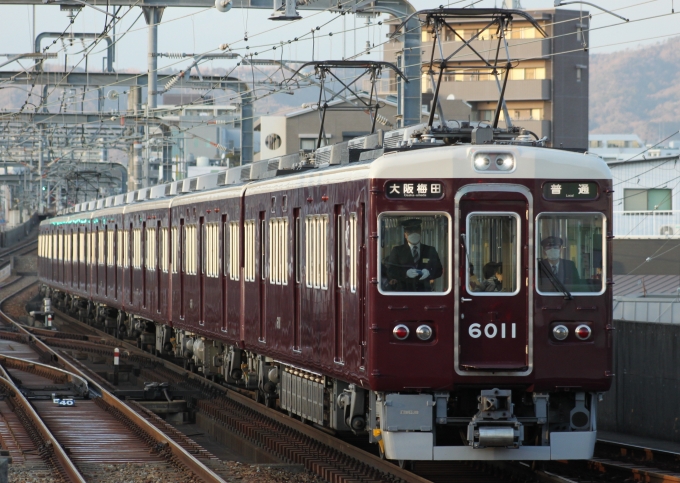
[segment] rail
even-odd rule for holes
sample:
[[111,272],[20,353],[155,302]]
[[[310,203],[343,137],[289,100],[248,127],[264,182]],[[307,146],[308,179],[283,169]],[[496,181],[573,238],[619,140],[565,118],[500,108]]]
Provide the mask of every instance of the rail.
[[[51,359],[56,362],[67,371],[90,381],[90,386],[96,386],[102,400],[109,405],[131,420],[159,445],[168,448],[173,457],[206,483],[224,483],[223,479],[216,474],[161,431],[143,418],[108,391],[99,385],[95,384],[79,369],[15,321],[0,308],[0,318],[16,328],[19,333],[25,335],[28,339],[39,351],[50,355]],[[45,425],[46,437],[51,441],[57,455],[61,459],[60,455],[61,447],[57,440],[50,434]],[[79,480],[75,474],[71,481],[85,481],[81,476]],[[39,419],[38,415],[31,409],[29,403],[29,409],[34,413],[32,420]],[[12,295],[0,301],[0,306],[9,299]],[[64,452],[63,456],[70,462]],[[14,386],[14,392],[19,392]],[[77,470],[73,467],[78,476]]]

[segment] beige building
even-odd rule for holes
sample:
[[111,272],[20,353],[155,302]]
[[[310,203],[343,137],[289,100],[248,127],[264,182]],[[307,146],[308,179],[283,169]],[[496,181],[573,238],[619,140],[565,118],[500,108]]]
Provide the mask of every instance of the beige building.
[[[531,23],[520,17],[515,17],[506,33],[512,66],[505,96],[506,104],[512,123],[533,132],[540,137],[547,136],[551,145],[556,147],[588,149],[588,66],[589,60],[587,31],[589,24],[588,13],[561,9],[528,11],[547,34],[545,38]],[[468,48],[464,48],[449,61],[449,70],[442,80],[440,91],[440,100],[465,100],[471,107],[470,121],[492,121],[499,96],[498,84],[488,68],[481,69],[482,61]],[[449,24],[462,38],[469,40],[480,34],[470,45],[488,61],[493,62],[498,41],[495,28],[480,32],[487,23],[476,19],[466,19]],[[464,43],[447,28],[443,35],[442,44],[445,57],[462,47]],[[428,69],[434,35],[423,26],[422,37],[423,73]],[[394,40],[384,48],[384,61],[397,63],[402,44],[398,40]],[[427,104],[432,98],[433,87],[429,75],[423,75],[423,104]],[[498,63],[504,66],[507,60],[502,43]],[[439,59],[438,47],[434,58]],[[499,126],[504,127],[506,122],[500,121]]]
[[[279,116],[262,116],[255,124],[255,130],[260,132],[260,154],[255,156],[255,160],[262,160],[302,151],[311,152],[316,148],[321,118],[321,112],[315,107],[307,107]],[[331,109],[327,110],[324,123],[325,145],[346,141],[359,136],[370,134],[372,125],[372,119],[367,110],[344,110],[350,107],[358,107],[361,103],[350,98],[351,105],[345,100],[336,100],[329,103]],[[396,127],[397,106],[396,99],[391,96],[386,99],[381,99],[375,128],[389,131]],[[446,109],[461,117],[467,118],[470,112],[470,107],[462,101],[450,102]],[[427,112],[424,111],[422,121],[427,121]],[[368,102],[368,95],[364,99]]]

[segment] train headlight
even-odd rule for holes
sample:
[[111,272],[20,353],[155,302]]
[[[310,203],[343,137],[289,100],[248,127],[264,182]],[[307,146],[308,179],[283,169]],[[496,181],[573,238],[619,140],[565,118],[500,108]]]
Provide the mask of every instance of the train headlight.
[[575,332],[576,337],[581,340],[586,340],[590,338],[592,332],[590,327],[587,325],[583,324],[576,327]]
[[406,325],[400,324],[396,326],[395,326],[393,330],[393,334],[396,339],[400,340],[404,340],[408,337],[410,332],[408,327]]
[[515,165],[515,161],[513,156],[509,154],[503,154],[501,155],[497,155],[495,159],[495,163],[498,170],[503,171],[511,171]]
[[416,330],[416,334],[419,339],[425,341],[429,340],[432,336],[433,332],[431,327],[427,325],[420,325]]
[[566,326],[562,325],[558,325],[553,328],[553,335],[556,339],[561,341],[567,338],[569,332]]
[[479,154],[475,156],[474,161],[475,168],[480,171],[485,171],[490,167],[491,163],[491,157],[487,154]]

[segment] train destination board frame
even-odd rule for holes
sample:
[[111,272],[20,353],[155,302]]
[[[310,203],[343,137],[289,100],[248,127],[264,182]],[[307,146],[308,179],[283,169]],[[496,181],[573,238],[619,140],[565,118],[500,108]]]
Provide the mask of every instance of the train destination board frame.
[[389,199],[440,199],[444,197],[444,185],[441,181],[433,180],[396,180],[385,183],[385,196]]
[[547,200],[596,200],[599,196],[598,184],[594,182],[568,182],[553,181],[544,183],[543,188],[543,197]]

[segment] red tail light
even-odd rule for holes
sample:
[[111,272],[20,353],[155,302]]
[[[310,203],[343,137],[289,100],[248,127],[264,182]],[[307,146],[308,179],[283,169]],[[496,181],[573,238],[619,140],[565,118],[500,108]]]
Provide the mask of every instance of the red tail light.
[[586,340],[590,338],[592,332],[589,326],[587,325],[579,325],[575,330],[575,334],[578,339],[582,340]]
[[393,334],[398,340],[402,340],[406,339],[409,335],[409,331],[408,327],[402,324],[395,326],[393,330]]

